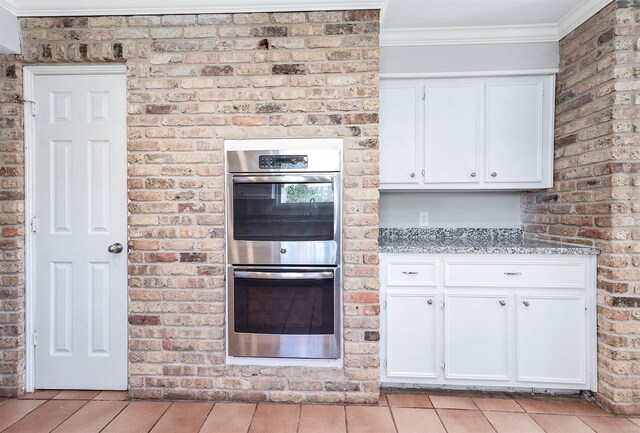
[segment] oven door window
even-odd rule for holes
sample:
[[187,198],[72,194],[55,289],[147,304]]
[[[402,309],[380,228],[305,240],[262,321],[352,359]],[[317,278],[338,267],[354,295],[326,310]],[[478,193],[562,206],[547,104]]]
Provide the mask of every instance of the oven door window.
[[329,335],[334,333],[335,310],[334,305],[334,279],[283,279],[243,278],[234,276],[234,304],[233,308],[234,322],[234,332],[239,333],[291,335]]
[[333,184],[329,182],[323,183],[233,183],[233,231],[235,240],[256,241],[325,241],[334,239],[335,201]]

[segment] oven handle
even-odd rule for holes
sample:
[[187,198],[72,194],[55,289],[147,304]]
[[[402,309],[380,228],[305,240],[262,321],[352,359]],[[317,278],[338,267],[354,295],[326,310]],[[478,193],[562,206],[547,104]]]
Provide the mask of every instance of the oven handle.
[[233,176],[232,181],[235,183],[328,183],[333,182],[333,175],[276,175],[274,176]]
[[234,277],[250,279],[266,279],[309,280],[331,279],[335,277],[333,272],[264,272],[242,271],[234,271]]

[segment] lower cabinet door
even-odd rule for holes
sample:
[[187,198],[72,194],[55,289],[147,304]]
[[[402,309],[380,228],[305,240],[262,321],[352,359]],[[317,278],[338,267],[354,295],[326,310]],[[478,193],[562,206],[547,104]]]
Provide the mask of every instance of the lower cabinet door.
[[510,358],[511,344],[509,295],[467,294],[449,293],[445,295],[444,329],[445,371],[445,378],[453,380],[459,379],[472,380],[510,380]]
[[388,292],[386,298],[387,302],[386,315],[386,356],[387,362],[386,373],[388,377],[437,378],[437,296],[433,294],[426,294],[403,292]]
[[580,384],[586,382],[586,325],[585,298],[580,295],[553,295],[522,295],[518,297],[516,313],[516,372],[518,381],[529,382],[539,382],[563,384]]

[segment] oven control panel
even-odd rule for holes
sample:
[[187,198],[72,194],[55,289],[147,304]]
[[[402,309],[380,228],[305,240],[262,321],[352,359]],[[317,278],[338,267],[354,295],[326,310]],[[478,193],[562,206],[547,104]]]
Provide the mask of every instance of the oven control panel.
[[308,155],[259,155],[259,168],[272,170],[275,169],[308,169]]

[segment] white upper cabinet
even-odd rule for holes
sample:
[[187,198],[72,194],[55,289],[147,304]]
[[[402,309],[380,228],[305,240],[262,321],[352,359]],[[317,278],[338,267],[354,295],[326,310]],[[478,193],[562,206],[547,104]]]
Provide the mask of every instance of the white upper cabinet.
[[[425,126],[424,183],[475,183],[479,181],[478,173],[480,149],[480,111],[482,83],[478,81],[466,80],[462,82],[455,80],[427,82],[425,92],[425,111],[424,122]],[[452,123],[450,119],[458,119]]]
[[420,132],[419,130],[420,118],[422,112],[421,103],[422,87],[420,82],[412,80],[395,80],[381,83],[380,94],[380,116],[385,119],[385,128],[380,131],[380,140],[386,144],[380,148],[380,181],[385,184],[417,186],[420,178],[418,170],[418,152]]
[[382,79],[381,85],[380,132],[380,175],[381,189],[396,190],[521,190],[553,187],[553,153],[554,75],[538,76],[438,79]]
[[544,97],[545,81],[543,77],[513,77],[489,80],[486,84],[486,136],[485,181],[489,183],[512,184],[542,182],[545,145],[546,130]]

